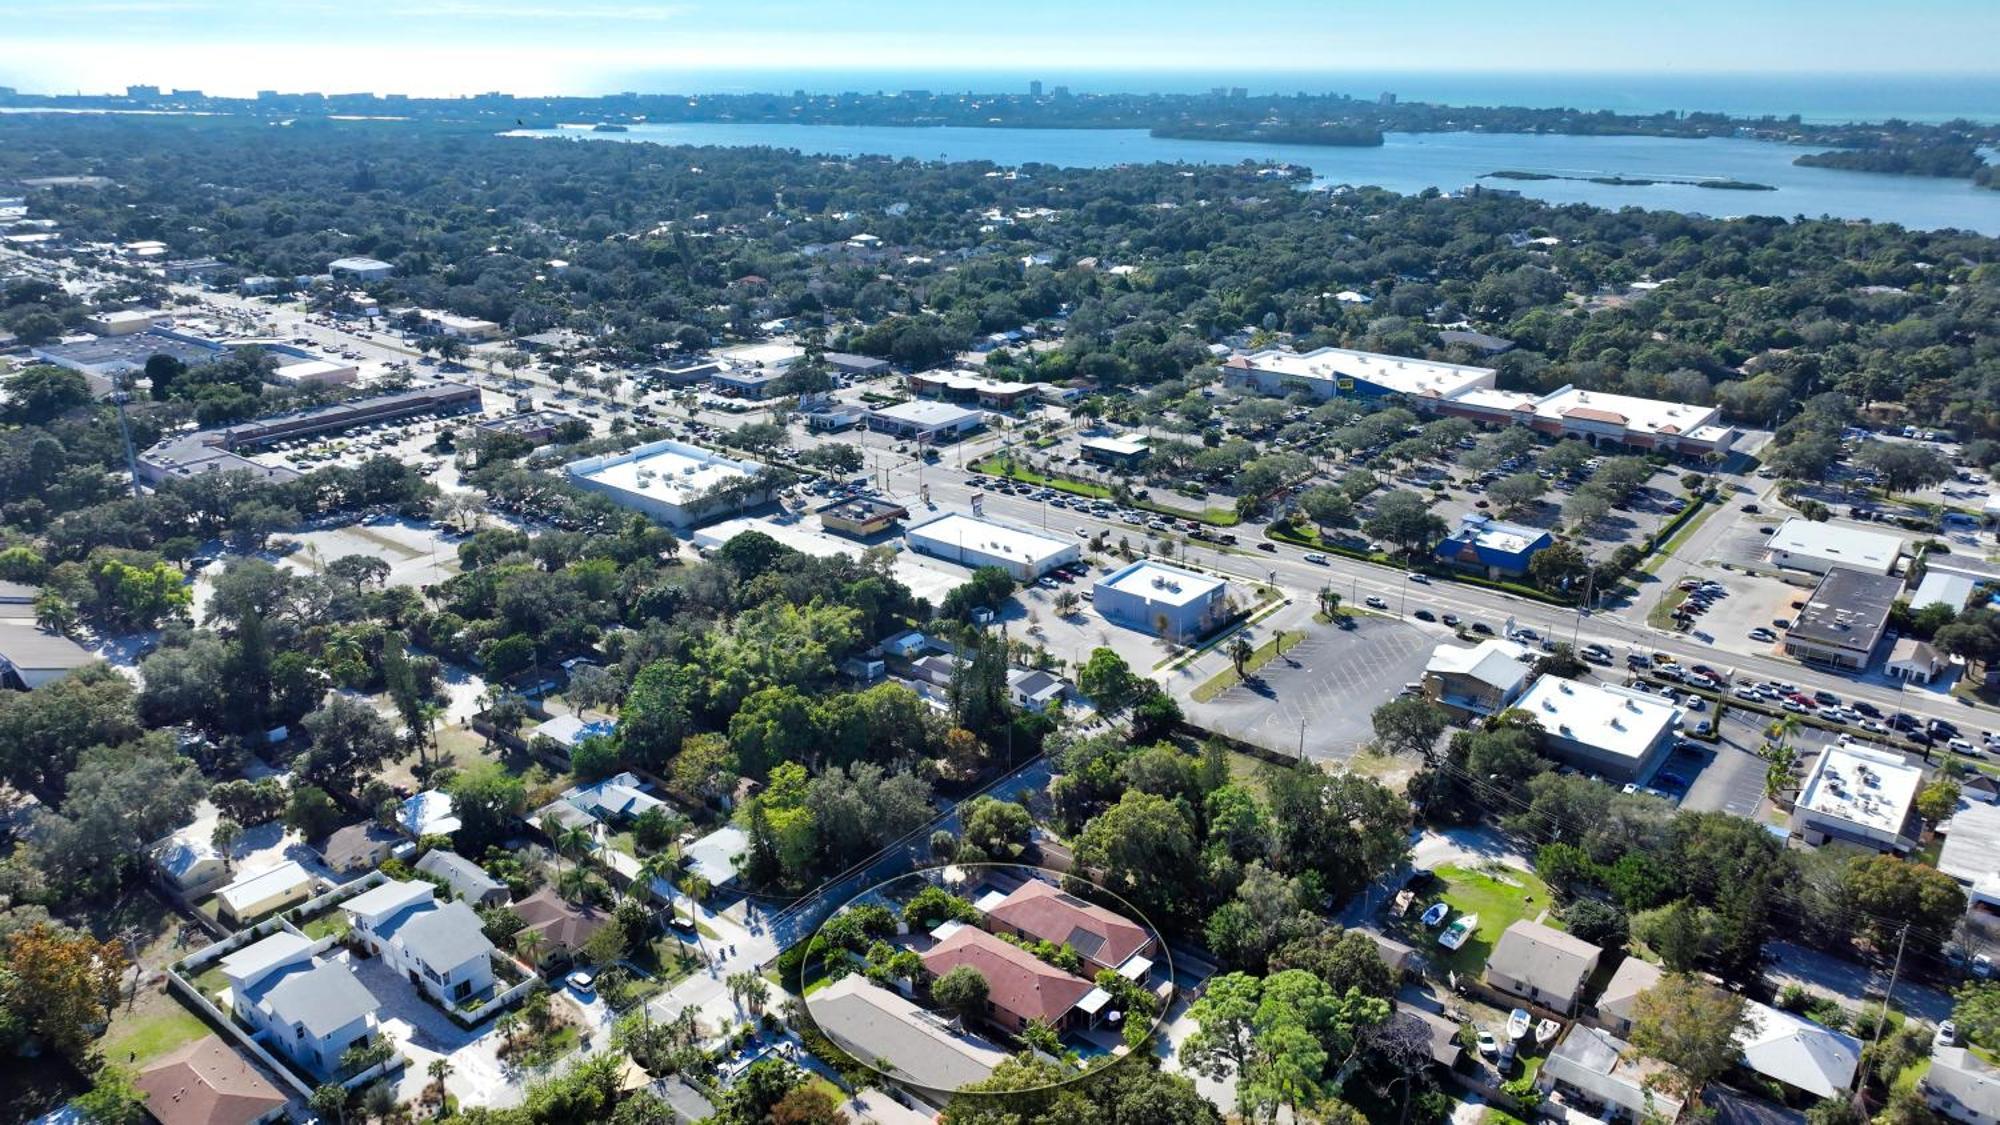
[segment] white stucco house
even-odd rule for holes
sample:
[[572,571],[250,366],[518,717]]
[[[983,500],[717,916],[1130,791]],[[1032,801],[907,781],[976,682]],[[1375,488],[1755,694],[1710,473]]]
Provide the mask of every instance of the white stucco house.
[[311,953],[312,941],[289,931],[281,931],[226,956],[220,966],[229,985],[231,1011],[253,1029],[253,1034],[268,1047],[316,1075],[327,1078],[339,1070],[342,1054],[355,1047],[367,1045],[375,1037],[378,1001],[343,964],[319,960]]
[[353,934],[413,985],[434,998],[453,1006],[482,995],[493,985],[492,946],[484,934],[478,914],[461,900],[438,904],[435,885],[421,881],[387,881],[340,905],[349,918]]

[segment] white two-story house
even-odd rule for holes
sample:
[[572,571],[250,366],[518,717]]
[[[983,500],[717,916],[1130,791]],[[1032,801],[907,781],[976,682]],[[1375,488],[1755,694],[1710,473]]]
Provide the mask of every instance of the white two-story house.
[[351,923],[353,933],[388,964],[433,998],[453,1006],[485,993],[493,984],[492,945],[484,934],[479,916],[462,901],[438,903],[434,884],[418,881],[387,881],[341,904]]
[[317,1076],[332,1077],[339,1069],[342,1055],[352,1048],[369,1044],[376,1034],[377,999],[342,964],[317,960],[311,953],[311,941],[288,931],[281,931],[226,956],[220,965],[229,984],[232,1011],[269,1047]]

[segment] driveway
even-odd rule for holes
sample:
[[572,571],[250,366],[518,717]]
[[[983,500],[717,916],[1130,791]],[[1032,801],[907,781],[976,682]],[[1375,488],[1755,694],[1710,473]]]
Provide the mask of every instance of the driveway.
[[[1779,940],[1767,946],[1766,978],[1779,990],[1796,983],[1817,995],[1832,998],[1857,1011],[1880,1002],[1882,991],[1888,984],[1888,971]],[[1954,1003],[1950,996],[1934,988],[1910,980],[1905,976],[1897,981],[1892,1003],[1899,1010],[1937,1023],[1949,1017]]]
[[[492,1035],[490,1025],[471,1031],[459,1027],[445,1013],[422,998],[410,982],[387,966],[380,957],[357,958],[348,953],[345,957],[354,975],[378,1001],[377,1026],[409,1060],[398,1081],[400,1097],[416,1097],[430,1081],[427,1068],[435,1058],[448,1057],[455,1071],[447,1080],[447,1090],[470,1104],[501,1106],[518,1104],[521,1094],[517,1079],[497,1060],[498,1035]],[[482,1031],[488,1034],[494,1042],[481,1046]]]
[[1285,753],[1297,753],[1302,739],[1306,754],[1316,759],[1345,760],[1374,735],[1369,715],[1377,706],[1396,697],[1404,684],[1419,681],[1433,646],[1433,638],[1415,626],[1365,616],[1350,630],[1310,623],[1305,624],[1306,638],[1254,674],[1205,704],[1183,698],[1182,707],[1193,724]]
[[1491,862],[1503,864],[1524,871],[1532,871],[1531,861],[1505,835],[1489,825],[1479,824],[1438,830],[1425,828],[1411,834],[1409,867],[1400,868],[1365,888],[1345,905],[1335,920],[1343,929],[1372,925],[1380,912],[1406,880],[1410,868],[1432,870],[1445,865],[1476,866]]

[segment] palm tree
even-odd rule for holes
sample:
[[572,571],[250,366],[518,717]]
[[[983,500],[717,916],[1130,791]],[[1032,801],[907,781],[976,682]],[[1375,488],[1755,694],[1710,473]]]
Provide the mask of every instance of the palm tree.
[[416,716],[426,729],[419,735],[420,767],[424,768],[426,781],[430,776],[430,770],[436,763],[426,761],[423,755],[423,745],[427,742],[433,754],[438,748],[437,723],[447,712],[446,706],[441,702],[434,699],[423,699],[416,705]]
[[[547,941],[546,936],[538,930],[525,929],[515,934],[514,945],[518,954],[531,965],[539,966],[538,952]],[[516,1014],[509,1012],[501,1018],[503,1034],[511,1040],[513,1028],[519,1024]],[[510,1020],[514,1021],[512,1026],[507,1025]]]
[[432,1061],[427,1068],[427,1072],[435,1085],[439,1103],[443,1104],[445,1096],[445,1080],[454,1070],[453,1065],[445,1058],[441,1057]]
[[1330,619],[1335,616],[1342,599],[1340,594],[1329,585],[1320,588],[1317,594],[1321,613]]
[[45,631],[59,635],[68,635],[77,627],[78,615],[73,605],[61,596],[45,591],[34,599],[33,608],[34,616],[37,626]]
[[579,866],[573,866],[558,877],[557,888],[560,895],[573,900],[582,898],[587,892],[591,881],[590,873]]
[[558,854],[567,853],[571,854],[574,869],[581,866],[582,857],[586,855],[594,842],[594,837],[590,828],[583,825],[563,827],[555,841]]
[[1245,677],[1247,663],[1254,654],[1254,650],[1249,641],[1239,634],[1230,641],[1227,651],[1237,674],[1240,679]]
[[[638,871],[638,879],[642,881],[647,895],[656,899],[665,908],[672,909],[672,880],[679,865],[670,852],[662,851],[647,857],[641,861]],[[658,889],[663,883],[668,890],[663,892]]]
[[233,870],[233,848],[244,832],[243,826],[233,818],[222,816],[217,821],[211,834],[211,843],[221,854],[225,864],[225,872]]

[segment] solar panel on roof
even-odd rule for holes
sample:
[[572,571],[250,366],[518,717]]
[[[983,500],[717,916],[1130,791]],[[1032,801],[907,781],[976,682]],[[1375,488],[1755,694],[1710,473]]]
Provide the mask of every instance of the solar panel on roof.
[[1087,958],[1095,958],[1105,944],[1104,936],[1079,927],[1073,929],[1066,942],[1081,955]]

